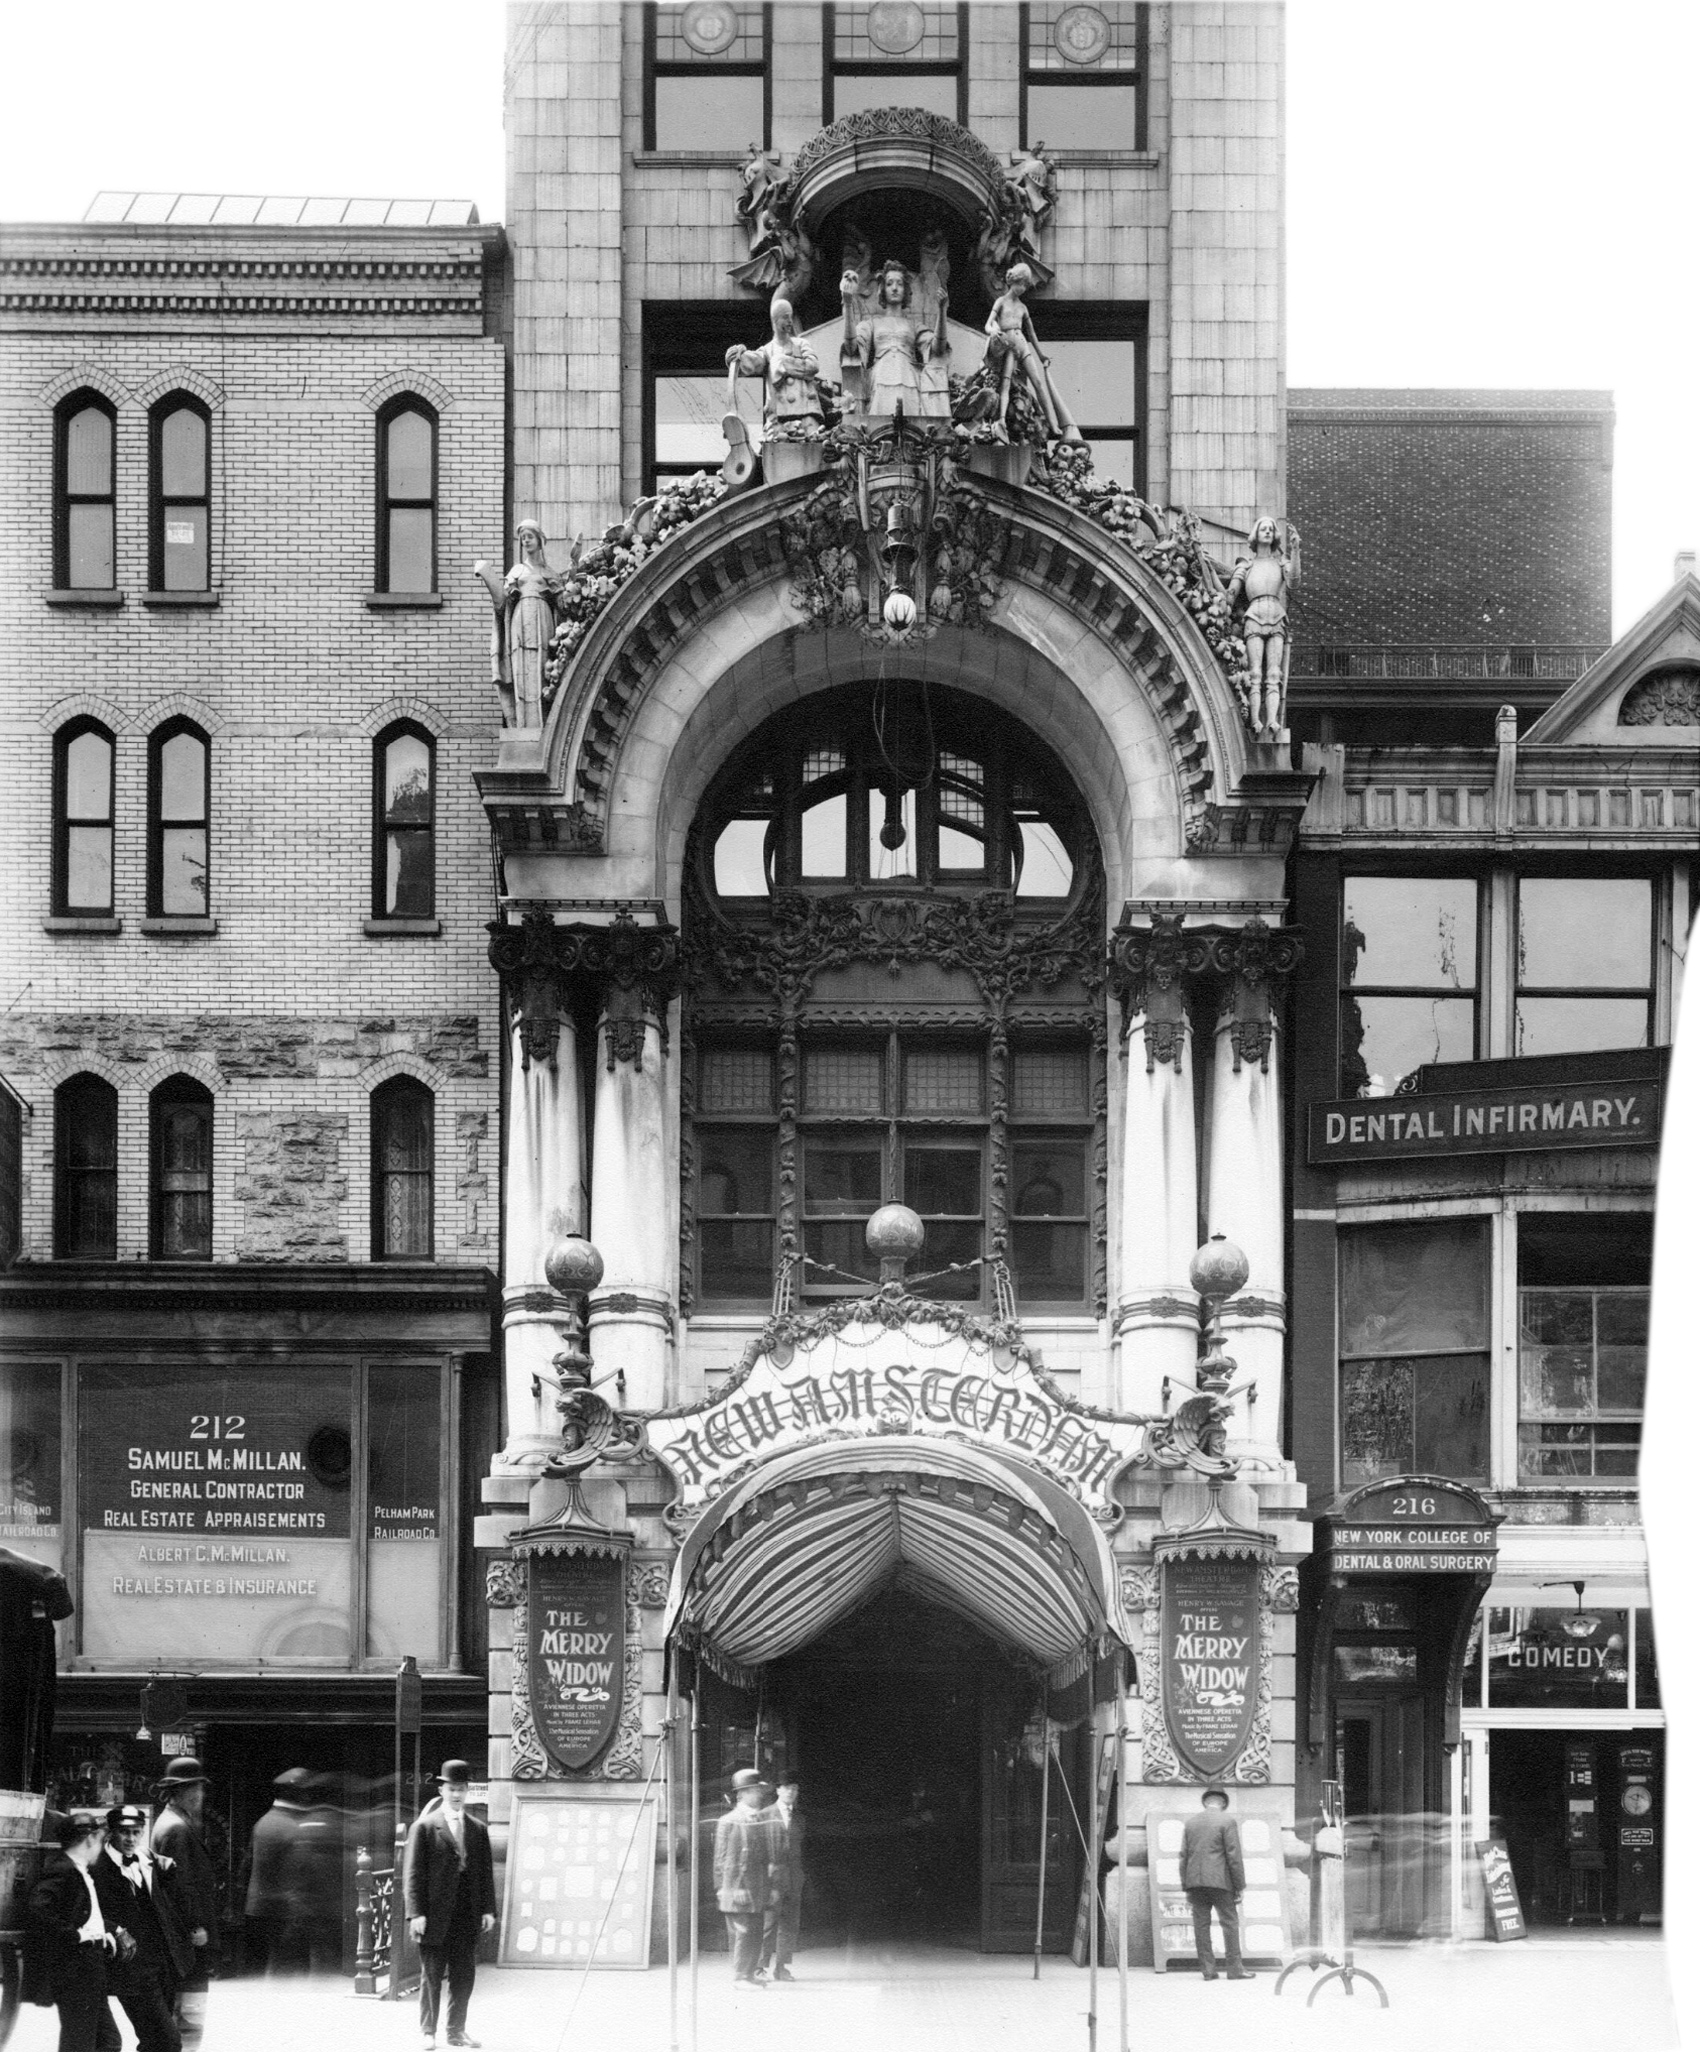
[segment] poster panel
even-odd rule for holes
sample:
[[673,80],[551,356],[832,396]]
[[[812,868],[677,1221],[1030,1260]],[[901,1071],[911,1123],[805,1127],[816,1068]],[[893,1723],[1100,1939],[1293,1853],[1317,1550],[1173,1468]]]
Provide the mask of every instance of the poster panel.
[[498,1963],[512,1966],[644,1968],[648,1965],[657,1818],[654,1802],[611,1799],[572,1792],[550,1793],[515,1784]]
[[557,1766],[576,1771],[588,1766],[612,1741],[618,1722],[623,1690],[625,1647],[625,1563],[622,1556],[586,1553],[535,1554],[530,1562],[528,1674],[531,1714],[546,1751]]
[[[1281,1820],[1277,1798],[1235,1789],[1232,1811],[1239,1833],[1246,1884],[1240,1907],[1242,1956],[1248,1964],[1278,1964],[1288,1951],[1286,1899],[1282,1876]],[[1172,1965],[1191,1966],[1197,1961],[1190,1902],[1182,1883],[1181,1855],[1186,1817],[1173,1811],[1153,1811],[1147,1815],[1154,1970],[1162,1974]],[[1219,1961],[1225,1955],[1219,1922],[1213,1924],[1213,1946]]]
[[1527,1937],[1527,1930],[1506,1842],[1498,1837],[1476,1842],[1476,1849],[1482,1865],[1490,1913],[1490,1934],[1496,1942],[1507,1942]]
[[1163,1702],[1171,1741],[1190,1770],[1206,1780],[1225,1775],[1248,1743],[1256,1711],[1261,1639],[1257,1561],[1243,1558],[1180,1558],[1164,1562],[1161,1653]]

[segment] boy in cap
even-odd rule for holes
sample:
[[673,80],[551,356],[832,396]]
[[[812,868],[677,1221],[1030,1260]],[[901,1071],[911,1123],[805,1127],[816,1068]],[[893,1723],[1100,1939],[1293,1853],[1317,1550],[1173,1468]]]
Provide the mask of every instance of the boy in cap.
[[733,1807],[717,1822],[714,1855],[714,1880],[718,1904],[727,1921],[735,1985],[754,1988],[764,1985],[759,1973],[767,1911],[777,1908],[781,1858],[773,1814],[763,1808],[768,1786],[754,1768],[743,1768],[732,1775]]
[[423,2047],[435,2047],[442,1985],[446,1974],[449,1990],[446,2038],[451,2047],[475,2047],[480,2042],[466,2034],[467,2015],[475,1978],[477,1941],[494,1926],[497,1909],[489,1831],[466,1810],[471,1771],[465,1760],[447,1760],[437,1776],[441,1801],[418,1818],[409,1833],[404,1860],[404,1894],[410,1934],[419,1946],[421,1959],[420,2024]]

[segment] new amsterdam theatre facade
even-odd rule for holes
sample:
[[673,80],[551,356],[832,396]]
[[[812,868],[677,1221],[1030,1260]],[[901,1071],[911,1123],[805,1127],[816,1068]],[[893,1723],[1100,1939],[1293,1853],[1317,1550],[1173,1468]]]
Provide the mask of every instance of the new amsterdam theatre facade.
[[[1603,604],[1610,419],[1581,395],[1290,397],[1282,365],[1282,21],[1262,6],[595,6],[515,9],[507,65],[508,200],[479,321],[438,360],[410,335],[352,389],[384,424],[402,378],[436,419],[430,688],[363,643],[324,722],[435,735],[442,936],[410,1011],[465,1015],[452,1116],[430,1042],[392,1057],[437,1095],[437,1238],[406,1274],[420,1365],[442,1358],[443,1556],[432,1718],[486,1760],[509,1960],[541,1966],[663,1958],[669,1866],[691,1835],[657,1828],[664,1790],[711,1821],[737,1765],[798,1775],[817,1825],[805,1938],[913,1934],[1017,1950],[1070,1944],[1088,1836],[1122,1755],[1135,1960],[1191,1951],[1167,1842],[1206,1779],[1230,1782],[1252,1847],[1251,1951],[1301,1942],[1307,1843],[1327,1782],[1343,1783],[1364,1928],[1470,1928],[1474,1840],[1503,1835],[1536,1915],[1655,1910],[1662,1744],[1634,1477],[1658,1103],[1693,892],[1700,588],[1690,580],[1613,649]],[[1475,465],[1483,537],[1527,525],[1531,452],[1546,500],[1585,529],[1548,590],[1511,543],[1496,597],[1541,619],[1483,645],[1477,543],[1391,515],[1375,466]],[[106,1600],[87,1551],[96,1468],[86,1406],[60,1418],[85,1620]],[[35,1213],[45,1222],[55,1050],[51,1072],[16,1074]],[[388,1284],[344,1224],[343,1276],[313,1268],[337,1319]],[[7,1291],[106,1286],[37,1239]],[[251,1336],[275,1360],[312,1321],[260,1293]],[[1588,1765],[1595,1833],[1564,1843],[1565,1779]],[[450,489],[450,437],[494,401],[493,433]],[[487,1737],[453,1722],[488,1644]],[[498,1342],[471,1338],[478,1272],[496,1275]],[[32,1363],[68,1360],[43,1302]],[[350,1140],[350,1206],[364,1203],[365,1140]],[[349,1507],[377,1501],[355,1441]]]

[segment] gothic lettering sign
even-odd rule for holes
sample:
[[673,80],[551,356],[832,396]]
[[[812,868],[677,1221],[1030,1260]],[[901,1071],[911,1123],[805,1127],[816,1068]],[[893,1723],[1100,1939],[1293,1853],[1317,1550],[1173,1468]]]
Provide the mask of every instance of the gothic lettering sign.
[[777,1339],[772,1326],[730,1384],[704,1404],[647,1420],[648,1444],[675,1476],[681,1506],[699,1508],[753,1463],[816,1441],[904,1433],[966,1441],[1023,1457],[1046,1469],[1093,1509],[1110,1503],[1109,1483],[1143,1445],[1142,1426],[1078,1404],[1036,1370],[1020,1348],[997,1343],[994,1335],[926,1318],[885,1326],[872,1317],[867,1324],[829,1331],[821,1321],[796,1320],[793,1332]]
[[1227,1775],[1249,1740],[1256,1712],[1262,1652],[1257,1560],[1249,1558],[1181,1557],[1164,1562],[1161,1649],[1163,1698],[1168,1734],[1179,1758],[1192,1773],[1206,1780]]
[[609,1554],[537,1553],[530,1560],[528,1672],[532,1718],[550,1760],[559,1767],[580,1771],[598,1756],[614,1736],[621,1708],[625,1654],[625,1566],[622,1558]]
[[1539,1150],[1658,1144],[1662,1114],[1662,1088],[1658,1080],[1619,1081],[1458,1092],[1314,1104],[1309,1107],[1309,1159],[1315,1165],[1341,1165],[1362,1161]]
[[1337,1515],[1323,1521],[1319,1536],[1330,1555],[1329,1569],[1336,1574],[1492,1574],[1497,1561],[1497,1532],[1489,1510],[1473,1492],[1424,1477],[1405,1477],[1356,1491]]

